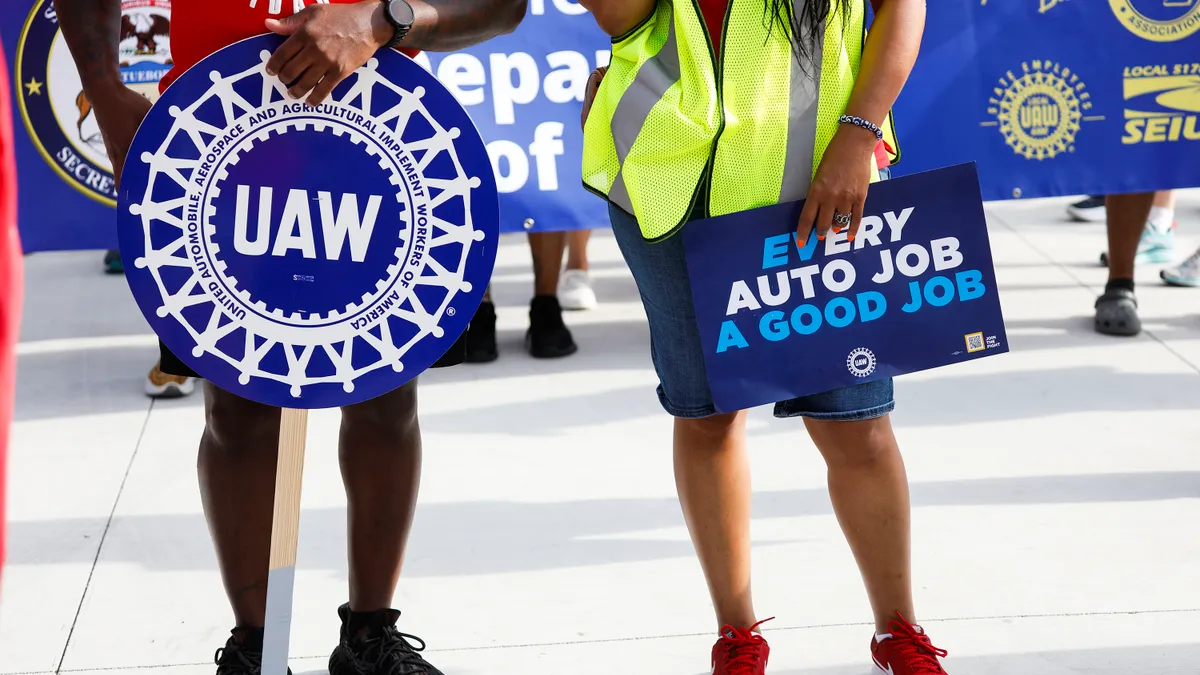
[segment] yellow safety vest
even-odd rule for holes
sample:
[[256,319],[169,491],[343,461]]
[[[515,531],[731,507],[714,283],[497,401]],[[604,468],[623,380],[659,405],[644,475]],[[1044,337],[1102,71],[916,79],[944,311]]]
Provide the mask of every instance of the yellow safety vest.
[[[763,0],[729,0],[718,63],[696,0],[658,0],[654,13],[624,35],[613,39],[612,60],[586,120],[582,171],[584,186],[636,217],[646,240],[658,241],[673,235],[691,217],[715,216],[803,198],[818,163],[839,125],[859,69],[865,35],[865,0],[835,0],[825,23],[815,117],[816,137],[811,137],[814,80],[797,60],[787,32],[763,19]],[[872,156],[872,181],[878,177]]]

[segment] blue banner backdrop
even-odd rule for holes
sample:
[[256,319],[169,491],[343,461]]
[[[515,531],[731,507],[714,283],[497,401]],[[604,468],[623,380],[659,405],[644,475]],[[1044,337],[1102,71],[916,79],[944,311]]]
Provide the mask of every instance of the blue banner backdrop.
[[870,188],[858,237],[850,242],[848,232],[831,233],[821,242],[814,233],[801,245],[795,228],[804,202],[790,202],[687,224],[682,232],[708,378],[717,410],[728,412],[1007,352],[1008,348],[975,166],[966,164],[877,183]]
[[946,0],[929,4],[929,19],[919,59],[895,112],[902,153],[896,176],[968,161],[978,162],[984,200],[1080,194],[1105,194],[1200,186],[1200,79],[1200,0]]
[[[931,3],[921,57],[894,113],[903,157],[892,174],[898,176],[968,161],[977,162],[985,200],[1175,188],[1200,185],[1200,163],[1193,161],[1200,142],[1200,0],[943,0]],[[607,63],[609,42],[574,0],[530,0],[527,18],[515,33],[455,54],[424,55],[418,60],[444,82],[471,114],[488,145],[501,195],[502,230],[595,228],[607,224],[604,205],[580,188],[579,159],[582,143],[579,116],[586,77],[593,67]],[[0,6],[0,33],[17,76],[13,82],[29,134],[18,133],[22,234],[27,250],[106,248],[116,244],[111,207],[106,205],[106,162],[60,37],[50,0],[12,0]],[[162,32],[168,0],[124,0],[130,28],[122,45],[127,83],[150,90],[169,55],[169,37]]]

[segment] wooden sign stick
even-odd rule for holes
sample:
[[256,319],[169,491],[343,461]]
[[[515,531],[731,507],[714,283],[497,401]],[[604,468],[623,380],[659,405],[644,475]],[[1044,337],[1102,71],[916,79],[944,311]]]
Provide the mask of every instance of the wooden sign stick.
[[300,513],[300,506],[308,411],[304,409],[282,408],[275,489],[262,660],[262,675],[286,675],[289,647]]

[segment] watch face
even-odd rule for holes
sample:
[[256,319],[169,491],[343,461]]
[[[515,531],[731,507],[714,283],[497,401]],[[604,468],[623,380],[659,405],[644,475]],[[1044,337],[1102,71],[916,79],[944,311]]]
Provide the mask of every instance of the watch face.
[[407,27],[411,26],[415,19],[414,11],[410,5],[404,0],[391,0],[388,4],[388,11],[394,21],[402,26]]

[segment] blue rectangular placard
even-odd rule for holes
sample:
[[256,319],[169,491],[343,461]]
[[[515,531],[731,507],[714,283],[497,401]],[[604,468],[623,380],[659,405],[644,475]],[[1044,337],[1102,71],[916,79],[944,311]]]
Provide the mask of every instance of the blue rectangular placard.
[[691,286],[713,399],[719,411],[732,411],[1007,352],[1008,346],[997,290],[977,172],[973,162],[878,183],[870,187],[859,235],[851,243],[846,232],[818,241],[815,234],[800,248],[795,230],[803,202],[785,203],[690,223],[683,230]]

